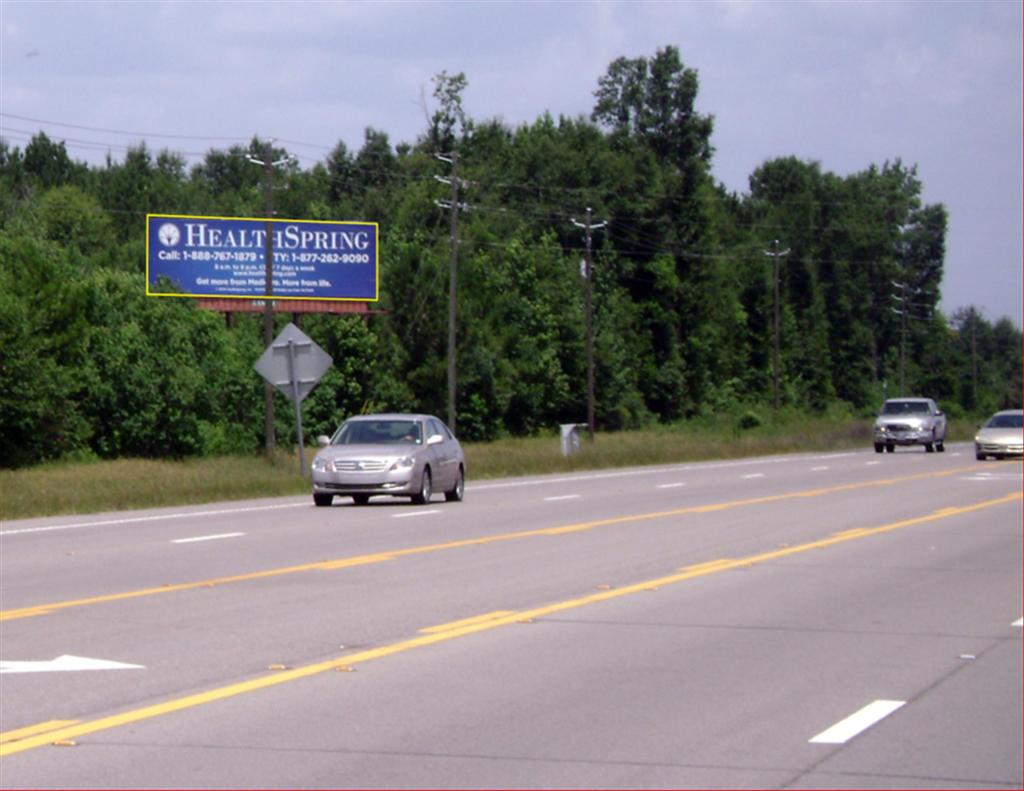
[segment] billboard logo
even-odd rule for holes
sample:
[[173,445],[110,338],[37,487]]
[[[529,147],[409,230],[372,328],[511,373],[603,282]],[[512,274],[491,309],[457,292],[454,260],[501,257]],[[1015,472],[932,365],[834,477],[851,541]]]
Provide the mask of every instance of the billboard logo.
[[161,244],[166,247],[174,247],[180,242],[181,236],[178,226],[172,223],[164,223],[159,227],[158,234],[158,238]]

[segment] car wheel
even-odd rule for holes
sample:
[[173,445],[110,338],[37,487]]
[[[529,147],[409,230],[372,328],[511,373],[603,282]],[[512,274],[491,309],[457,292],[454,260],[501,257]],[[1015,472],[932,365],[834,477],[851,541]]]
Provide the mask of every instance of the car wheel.
[[333,495],[329,494],[314,493],[313,498],[315,505],[319,507],[327,507],[331,506],[333,499]]
[[941,453],[945,451],[944,442],[945,441],[939,441],[936,445],[936,450]]
[[363,494],[356,494],[352,496],[354,504],[358,506],[362,506],[367,504],[369,500],[369,495]]
[[930,442],[924,444],[927,453],[933,453],[935,450],[934,444]]
[[884,449],[884,445],[881,443],[875,443],[874,445],[874,449],[876,453],[882,453]]
[[454,487],[450,490],[445,492],[445,499],[449,502],[459,502],[463,500],[464,496],[465,481],[463,468],[460,466],[458,470]]
[[424,504],[429,502],[432,492],[432,483],[430,469],[426,468],[423,473],[418,493],[411,498],[414,504]]
[[895,449],[895,446],[891,444],[887,444],[886,447],[886,452],[891,453],[893,453]]
[[978,452],[976,454],[976,459],[980,461],[983,461],[987,458],[985,454]]

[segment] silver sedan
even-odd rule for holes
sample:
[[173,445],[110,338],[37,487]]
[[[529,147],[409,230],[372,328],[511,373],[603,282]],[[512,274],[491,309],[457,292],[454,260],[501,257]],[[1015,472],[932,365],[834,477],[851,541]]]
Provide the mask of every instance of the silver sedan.
[[465,481],[465,458],[460,443],[441,420],[431,415],[417,414],[380,414],[352,417],[345,421],[331,438],[320,437],[321,448],[311,464],[313,498],[316,506],[330,506],[335,495],[350,496],[357,505],[363,505],[374,495],[408,496],[417,504],[428,503],[434,491],[442,491],[447,501],[461,501],[464,495]]
[[1024,455],[1024,412],[1018,409],[996,412],[978,431],[974,439],[976,458],[981,461],[990,456],[997,458],[1002,457]]

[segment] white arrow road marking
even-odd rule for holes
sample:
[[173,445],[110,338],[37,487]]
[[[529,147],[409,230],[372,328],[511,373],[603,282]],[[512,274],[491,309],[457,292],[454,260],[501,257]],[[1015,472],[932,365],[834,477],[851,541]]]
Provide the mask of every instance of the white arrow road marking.
[[145,668],[141,665],[130,664],[107,660],[95,659],[70,655],[62,655],[52,660],[34,661],[10,661],[0,660],[0,674],[9,673],[54,672],[91,670],[136,669]]
[[903,706],[906,701],[884,700],[876,700],[868,705],[809,740],[810,743],[843,744],[860,733]]

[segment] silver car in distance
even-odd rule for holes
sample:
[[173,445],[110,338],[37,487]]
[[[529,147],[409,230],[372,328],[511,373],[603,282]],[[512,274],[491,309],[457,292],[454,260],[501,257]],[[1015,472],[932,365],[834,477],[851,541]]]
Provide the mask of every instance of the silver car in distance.
[[978,431],[974,439],[976,458],[981,461],[990,456],[997,458],[1024,455],[1024,411],[1017,409],[996,412]]
[[460,444],[445,424],[435,416],[422,414],[379,414],[352,417],[345,421],[331,438],[319,437],[321,447],[311,464],[313,500],[316,506],[330,506],[335,495],[350,496],[358,506],[366,504],[372,495],[408,496],[418,505],[428,502],[435,491],[443,492],[447,501],[461,501],[464,495],[465,481],[465,458]]

